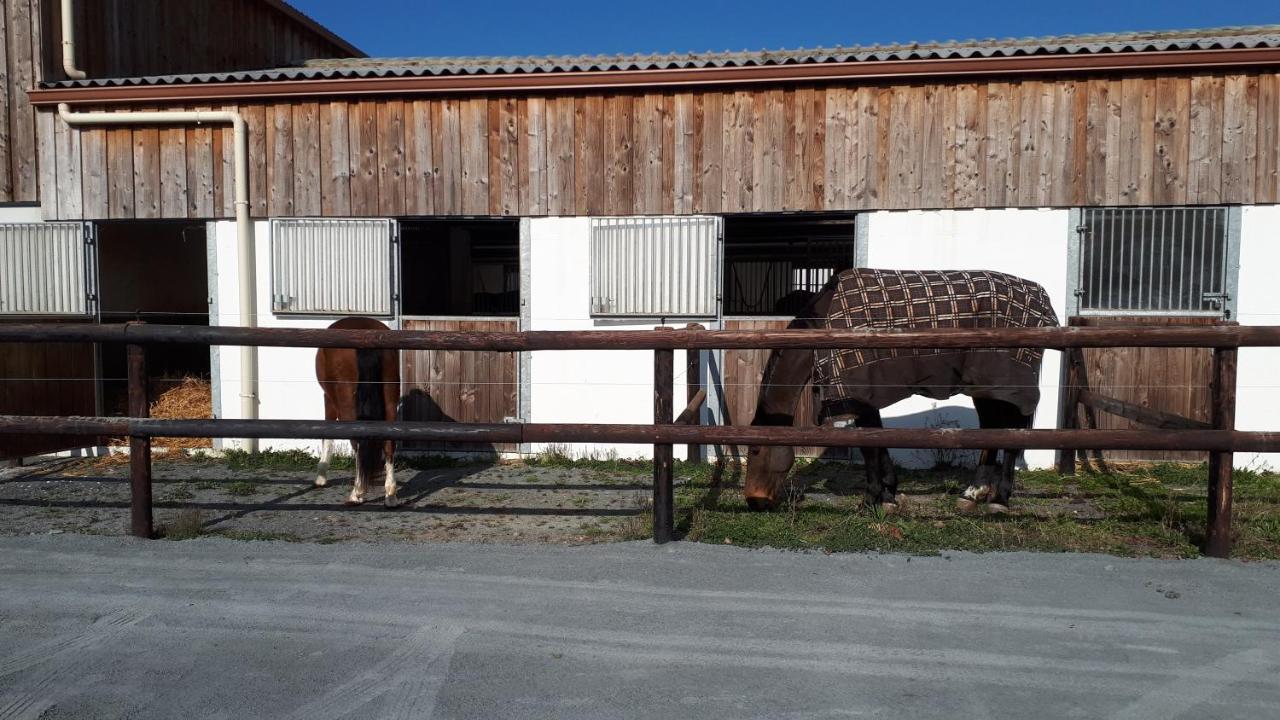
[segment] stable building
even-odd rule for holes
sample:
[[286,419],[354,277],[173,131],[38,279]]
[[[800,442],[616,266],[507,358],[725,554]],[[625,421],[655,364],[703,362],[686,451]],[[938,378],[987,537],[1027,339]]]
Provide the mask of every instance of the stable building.
[[[741,329],[784,327],[796,311],[795,298],[846,267],[994,269],[1044,284],[1063,323],[1273,323],[1280,314],[1280,288],[1267,277],[1280,250],[1280,27],[768,52],[586,57],[371,59],[336,44],[299,61],[149,71],[114,70],[71,79],[54,63],[30,84],[36,157],[25,167],[39,202],[0,230],[0,248],[19,248],[23,276],[45,284],[0,294],[4,317],[115,321],[125,318],[317,328],[349,314],[375,316],[394,328],[465,330],[648,329],[659,325]],[[489,353],[405,351],[401,355],[405,419],[503,422],[645,423],[651,419],[651,357],[644,351]],[[237,349],[216,348],[205,358],[173,358],[174,364],[207,362],[217,417],[320,418],[323,410],[309,349],[261,348],[250,367]],[[1133,403],[1208,420],[1209,350],[1108,349],[1085,353],[1094,389]],[[766,352],[702,353],[699,378],[709,389],[706,423],[749,423]],[[1238,428],[1274,429],[1280,392],[1270,380],[1278,352],[1251,348],[1240,351]],[[884,412],[888,426],[975,426],[973,407],[962,396],[943,403],[914,397]],[[229,112],[244,121],[242,169],[235,124],[174,124],[101,116],[137,112]],[[1060,355],[1048,352],[1036,427],[1062,423]],[[115,376],[104,355],[80,371],[106,388]],[[578,452],[640,456],[648,446],[580,446]],[[952,459],[933,452],[906,451],[898,459],[919,466]],[[1047,467],[1053,452],[1031,451],[1027,462]],[[238,189],[245,193],[247,216],[235,222]],[[502,453],[539,452],[540,447],[497,447]],[[1128,427],[1128,420],[1103,417],[1102,427]]]

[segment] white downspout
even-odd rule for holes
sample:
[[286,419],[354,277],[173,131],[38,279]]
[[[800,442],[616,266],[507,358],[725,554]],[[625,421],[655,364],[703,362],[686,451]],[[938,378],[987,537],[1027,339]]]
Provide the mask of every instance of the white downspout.
[[[230,111],[156,111],[134,112],[71,112],[67,104],[61,103],[58,107],[60,118],[71,126],[94,125],[180,124],[229,123],[233,126],[234,158],[235,215],[237,231],[239,302],[242,327],[257,326],[255,253],[254,232],[249,210],[248,143],[247,125],[241,113]],[[241,388],[241,418],[255,420],[258,416],[258,364],[257,347],[243,345],[240,350]],[[258,440],[251,438],[242,440],[244,448],[250,452],[258,452]],[[63,0],[64,9],[71,0]],[[68,16],[64,12],[64,28]]]
[[75,51],[74,30],[72,16],[73,11],[72,0],[61,0],[61,14],[62,60],[64,72],[69,79],[83,79],[87,76],[84,71],[78,69],[75,64]]

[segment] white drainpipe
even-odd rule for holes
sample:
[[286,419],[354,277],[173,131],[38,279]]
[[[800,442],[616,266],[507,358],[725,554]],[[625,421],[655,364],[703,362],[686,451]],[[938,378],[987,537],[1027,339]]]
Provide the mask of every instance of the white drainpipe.
[[69,79],[83,79],[87,76],[84,71],[77,69],[75,65],[75,50],[72,0],[61,0],[61,16],[62,54],[64,71]]
[[[229,111],[71,112],[66,103],[58,105],[59,116],[70,126],[95,125],[181,124],[231,123],[234,133],[234,176],[238,266],[239,301],[242,327],[257,326],[256,307],[256,286],[254,233],[249,210],[248,155],[248,136],[246,123],[241,113]],[[241,384],[241,418],[255,420],[258,416],[258,359],[256,346],[242,346],[240,350]],[[243,439],[244,448],[250,452],[258,452],[258,439]]]

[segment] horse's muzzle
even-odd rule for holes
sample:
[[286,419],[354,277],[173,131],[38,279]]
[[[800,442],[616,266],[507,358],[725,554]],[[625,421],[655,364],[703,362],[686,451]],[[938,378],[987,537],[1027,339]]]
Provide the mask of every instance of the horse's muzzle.
[[747,497],[746,502],[750,511],[755,512],[759,512],[770,511],[775,509],[777,503],[770,498],[764,497]]

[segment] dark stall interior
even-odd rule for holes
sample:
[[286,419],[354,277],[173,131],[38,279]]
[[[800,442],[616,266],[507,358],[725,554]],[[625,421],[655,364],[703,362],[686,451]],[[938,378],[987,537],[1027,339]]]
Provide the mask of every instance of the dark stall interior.
[[[104,222],[98,225],[100,309],[102,324],[140,320],[150,323],[180,325],[209,325],[209,300],[206,228],[203,222]],[[205,345],[150,345],[147,357],[152,400],[189,378],[207,386],[210,376],[210,351]],[[100,356],[103,384],[103,412],[108,415],[127,414],[126,350],[123,345],[103,344]]]
[[853,214],[827,215],[806,214],[729,216],[725,219],[724,240],[724,315],[729,316],[793,316],[813,292],[821,288],[831,275],[855,265],[855,223]]
[[410,220],[401,222],[401,308],[404,316],[466,316],[513,317],[519,315],[519,223],[514,220],[481,220],[447,221]]

